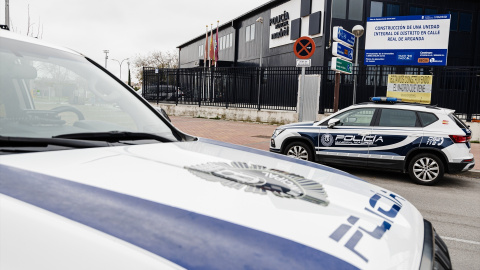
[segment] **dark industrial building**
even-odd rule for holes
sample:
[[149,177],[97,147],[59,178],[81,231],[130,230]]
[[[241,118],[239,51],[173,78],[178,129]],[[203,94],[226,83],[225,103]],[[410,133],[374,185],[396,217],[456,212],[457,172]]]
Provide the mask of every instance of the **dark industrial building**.
[[[304,112],[329,113],[353,104],[367,101],[374,96],[387,96],[388,75],[396,74],[432,76],[431,104],[456,110],[457,115],[469,121],[480,118],[480,31],[480,0],[272,0],[253,10],[219,26],[218,59],[216,68],[204,68],[205,44],[205,32],[179,46],[179,67],[174,69],[144,68],[143,89],[152,94],[144,97],[152,101],[199,106],[210,106],[264,110],[278,110]],[[404,16],[411,16],[412,20],[442,20],[440,40],[429,43],[440,46],[435,50],[442,50],[442,54],[425,57],[429,52],[419,45],[408,43],[397,45],[380,40],[367,28],[376,29],[378,21],[393,20],[404,21]],[[337,69],[332,71],[333,26],[340,26],[350,32],[357,25],[363,26],[366,30],[354,47],[354,53],[346,47],[339,51],[347,51],[349,59],[355,60],[358,46],[358,66],[343,60],[334,62],[337,67],[341,61],[349,70],[339,70],[347,74],[336,75]],[[312,38],[317,47],[311,59],[311,67],[306,67],[305,73],[309,79],[302,90],[299,77],[303,69],[297,68],[294,44],[297,39],[304,36]],[[381,51],[391,50],[390,46],[401,51],[396,58],[397,62],[374,63],[377,59],[368,58],[368,65],[364,65],[366,36],[370,36],[367,43],[367,55],[388,54]],[[171,96],[171,100],[163,99],[165,85],[178,87],[182,92]],[[416,62],[409,59],[412,53],[407,50],[417,50],[420,57]],[[430,33],[421,31],[414,39],[421,40]],[[350,35],[347,42],[355,38]],[[407,27],[423,27],[417,25]]]
[[[328,66],[331,58],[330,39],[332,26],[340,26],[349,31],[356,25],[366,26],[367,17],[381,17],[415,15],[451,14],[448,57],[448,66],[480,66],[480,0],[391,0],[387,1],[373,0],[274,0],[219,26],[219,67],[235,67],[258,66],[262,55],[262,63],[263,67],[282,66],[295,66],[295,56],[293,52],[293,43],[299,36],[308,36],[313,38],[317,47],[312,60],[312,66]],[[202,67],[204,64],[205,32],[187,42],[178,46],[180,59],[180,68]],[[362,65],[365,42],[365,35],[360,38],[359,64]],[[263,18],[263,23],[259,22],[259,17]]]

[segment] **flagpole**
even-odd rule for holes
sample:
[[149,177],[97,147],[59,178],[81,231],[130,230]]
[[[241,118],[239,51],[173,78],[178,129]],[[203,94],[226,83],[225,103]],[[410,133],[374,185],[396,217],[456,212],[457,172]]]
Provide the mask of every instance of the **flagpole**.
[[210,89],[212,89],[213,79],[211,71],[212,71],[211,67],[212,65],[212,61],[214,56],[213,47],[213,24],[211,24],[210,35],[210,46],[209,55],[210,59],[209,64],[209,74],[210,76],[208,86],[208,93],[207,97],[210,102],[211,102],[211,94]]
[[218,57],[219,44],[218,43],[218,32],[219,24],[219,20],[217,20],[217,21],[216,38],[215,43],[214,58],[215,68],[217,67]]
[[207,65],[208,53],[208,25],[206,25],[206,39],[204,53],[205,54],[204,57],[204,67],[205,69]]
[[210,35],[210,43],[209,58],[210,58],[209,62],[209,66],[210,68],[212,64],[212,60],[213,56],[212,58],[213,51],[212,53],[213,45],[213,24],[211,24]]
[[201,96],[199,98],[199,102],[201,102],[201,100],[204,100],[205,96],[207,80],[206,77],[207,75],[206,70],[208,58],[208,25],[206,25],[206,36],[204,52],[204,67],[203,74],[202,79],[203,77],[203,84]]

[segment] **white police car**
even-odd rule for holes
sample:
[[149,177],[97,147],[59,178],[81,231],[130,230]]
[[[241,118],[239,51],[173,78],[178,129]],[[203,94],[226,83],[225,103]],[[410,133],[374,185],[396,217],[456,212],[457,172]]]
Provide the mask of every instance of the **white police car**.
[[455,116],[453,110],[427,105],[397,102],[395,98],[372,98],[372,102],[353,105],[338,112],[319,122],[307,122],[284,125],[275,130],[271,139],[270,151],[306,160],[317,161],[322,163],[408,172],[412,180],[419,184],[428,185],[436,184],[442,179],[444,172],[455,173],[471,170],[475,164],[470,144],[471,132],[468,126]]
[[177,130],[156,110],[130,88],[85,56],[35,40],[0,30],[0,269],[328,269],[431,269],[435,264],[450,270],[451,266],[447,247],[415,207],[399,195],[367,183],[351,175],[321,165],[235,145],[190,136]]

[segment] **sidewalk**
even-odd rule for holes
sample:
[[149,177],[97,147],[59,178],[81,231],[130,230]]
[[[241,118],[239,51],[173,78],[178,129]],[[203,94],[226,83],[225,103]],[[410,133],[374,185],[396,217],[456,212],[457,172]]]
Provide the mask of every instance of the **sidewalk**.
[[[270,137],[277,126],[273,125],[256,123],[219,120],[200,118],[169,116],[171,118],[173,125],[188,134],[196,136],[242,145],[267,151],[269,151]],[[478,173],[480,174],[480,143],[472,143],[471,151],[473,154],[476,162],[475,166],[471,172]]]

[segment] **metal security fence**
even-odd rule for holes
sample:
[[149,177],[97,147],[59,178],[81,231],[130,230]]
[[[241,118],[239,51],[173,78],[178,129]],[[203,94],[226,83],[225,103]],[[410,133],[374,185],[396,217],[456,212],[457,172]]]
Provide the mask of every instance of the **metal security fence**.
[[[272,67],[258,68],[254,67],[240,68],[219,68],[159,69],[145,67],[143,71],[143,96],[150,101],[203,106],[212,106],[256,109],[281,110],[295,111],[297,107],[298,83],[301,69],[294,67]],[[356,103],[367,102],[371,96],[386,96],[389,73],[390,74],[433,75],[432,94],[431,104],[455,110],[458,115],[465,120],[480,119],[480,67],[427,67],[383,66],[364,66],[354,68],[354,73],[350,75],[341,74],[339,105],[339,110],[353,104],[353,97],[354,79],[357,78]],[[319,101],[319,113],[333,112],[334,98],[335,72],[325,67],[312,67],[306,69],[306,74],[318,74],[322,77]]]

